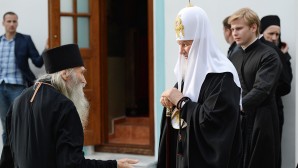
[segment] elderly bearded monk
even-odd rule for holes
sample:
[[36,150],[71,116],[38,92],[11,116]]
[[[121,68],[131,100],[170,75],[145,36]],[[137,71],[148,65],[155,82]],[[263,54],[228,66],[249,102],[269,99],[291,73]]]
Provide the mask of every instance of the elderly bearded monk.
[[82,151],[84,139],[83,131],[87,121],[89,108],[89,104],[83,92],[83,87],[87,84],[84,75],[85,70],[78,45],[74,44],[69,44],[48,50],[43,56],[45,67],[47,74],[38,79],[35,85],[25,90],[15,101],[11,107],[7,116],[7,122],[8,140],[3,149],[1,158],[0,167],[39,168],[66,168],[64,167],[81,168],[130,168],[139,161],[130,159],[110,160],[105,161],[85,159]]

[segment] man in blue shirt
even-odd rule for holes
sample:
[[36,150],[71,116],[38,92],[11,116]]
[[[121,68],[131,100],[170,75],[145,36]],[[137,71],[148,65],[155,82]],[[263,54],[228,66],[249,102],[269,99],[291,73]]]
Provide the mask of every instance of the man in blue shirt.
[[[3,20],[2,24],[5,29],[5,34],[0,37],[0,108],[0,114],[3,131],[2,138],[4,144],[6,140],[6,131],[5,120],[7,112],[9,107],[12,103],[15,98],[19,95],[26,86],[31,86],[34,80],[35,80],[35,76],[31,70],[28,63],[28,59],[30,58],[33,64],[37,67],[41,67],[43,64],[43,60],[36,48],[30,36],[26,35],[16,32],[18,24],[18,16],[13,12],[6,12],[3,16]],[[45,48],[48,48],[47,43]]]

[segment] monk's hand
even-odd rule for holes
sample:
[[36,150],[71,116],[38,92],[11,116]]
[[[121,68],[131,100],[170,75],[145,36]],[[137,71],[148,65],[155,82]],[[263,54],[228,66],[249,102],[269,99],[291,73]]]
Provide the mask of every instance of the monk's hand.
[[121,159],[117,160],[117,168],[133,168],[133,165],[139,162],[138,160],[132,159],[128,159],[124,158],[126,159]]
[[284,54],[288,52],[289,48],[287,44],[288,43],[283,42],[283,46],[282,44],[281,50]]

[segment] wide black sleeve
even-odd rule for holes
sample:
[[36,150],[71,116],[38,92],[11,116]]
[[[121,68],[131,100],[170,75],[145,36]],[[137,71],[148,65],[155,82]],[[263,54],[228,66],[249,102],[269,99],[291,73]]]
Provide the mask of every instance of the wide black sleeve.
[[291,89],[291,83],[293,76],[292,72],[291,63],[290,61],[291,57],[289,54],[290,53],[285,53],[285,54],[281,52],[281,54],[280,58],[282,62],[283,67],[282,70],[278,83],[276,91],[276,95],[280,97],[280,96],[284,96],[290,93]]
[[6,126],[7,136],[7,140],[5,144],[3,146],[1,157],[0,164],[0,168],[13,168],[14,166],[13,158],[12,156],[10,144],[11,121],[12,111],[12,106],[10,106],[9,110],[6,117]]
[[83,130],[79,116],[73,104],[69,102],[69,104],[62,108],[66,110],[62,110],[56,125],[57,138],[56,149],[57,157],[56,155],[57,166],[62,168],[66,167],[83,168],[117,168],[117,164],[116,160],[108,160],[106,161],[85,159],[84,155],[82,150],[84,141]]
[[27,49],[30,59],[31,57],[32,62],[35,66],[40,68],[44,64],[42,56],[41,56],[36,48],[34,43],[33,42],[31,38],[31,36],[27,35],[29,36],[24,36],[26,37],[27,45],[28,48]]
[[[218,77],[204,84],[201,89],[200,98],[199,103],[195,102],[190,102],[185,105],[182,112],[187,115],[187,124],[189,140],[189,156],[190,163],[189,167],[196,167],[200,165],[203,167],[213,168],[234,167],[239,164],[241,153],[241,136],[239,124],[240,122],[240,88],[234,83],[232,74],[226,72],[223,77]],[[199,157],[203,160],[204,161],[200,161]]]
[[[157,168],[165,168],[166,166],[166,157],[168,154],[171,159],[170,160],[170,165],[171,167],[176,165],[176,160],[174,159],[176,156],[176,148],[177,142],[176,142],[178,131],[171,126],[172,125],[166,125],[168,124],[166,114],[166,108],[163,108],[162,115],[161,123],[159,147],[158,152]],[[167,143],[171,143],[169,145],[170,149],[171,150],[167,151],[166,146],[166,141],[167,133],[170,138],[170,141]],[[177,82],[176,85],[173,87],[177,88],[178,86]]]
[[253,87],[243,98],[242,101],[243,108],[244,110],[247,108],[257,107],[261,104],[262,104],[264,100],[268,98],[274,88],[277,84],[278,80],[280,76],[282,66],[281,61],[280,61],[276,52],[272,50],[272,52],[267,54],[267,56],[264,56],[261,60],[260,67],[256,75]]

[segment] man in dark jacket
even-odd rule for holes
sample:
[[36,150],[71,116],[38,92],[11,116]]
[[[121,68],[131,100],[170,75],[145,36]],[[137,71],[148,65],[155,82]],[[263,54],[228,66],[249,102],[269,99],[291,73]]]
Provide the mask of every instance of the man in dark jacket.
[[0,37],[0,107],[0,111],[1,121],[3,130],[2,139],[4,144],[6,140],[6,135],[5,118],[9,107],[13,101],[22,91],[26,86],[31,86],[35,78],[33,72],[29,69],[28,59],[30,58],[35,66],[40,67],[43,65],[43,59],[39,54],[30,36],[15,32],[18,25],[18,16],[13,12],[6,12],[3,16],[3,21],[2,23],[5,29],[5,34]]
[[0,164],[0,168],[11,168],[15,167],[30,168],[64,168],[68,167],[77,168],[131,168],[133,164],[137,163],[138,160],[126,159],[102,161],[98,160],[89,160],[84,158],[84,154],[82,150],[84,141],[83,131],[87,123],[89,104],[83,92],[83,87],[87,84],[84,75],[85,70],[78,46],[74,44],[70,44],[48,50],[43,56],[45,63],[45,67],[48,74],[40,77],[34,85],[26,89],[14,102],[9,111],[6,119],[8,139],[3,148]]
[[234,40],[232,35],[230,23],[229,25],[228,22],[229,16],[227,17],[223,20],[223,30],[224,36],[226,41],[230,46],[227,53],[227,57],[229,58],[235,51],[239,49],[239,45],[238,47],[236,43]]

